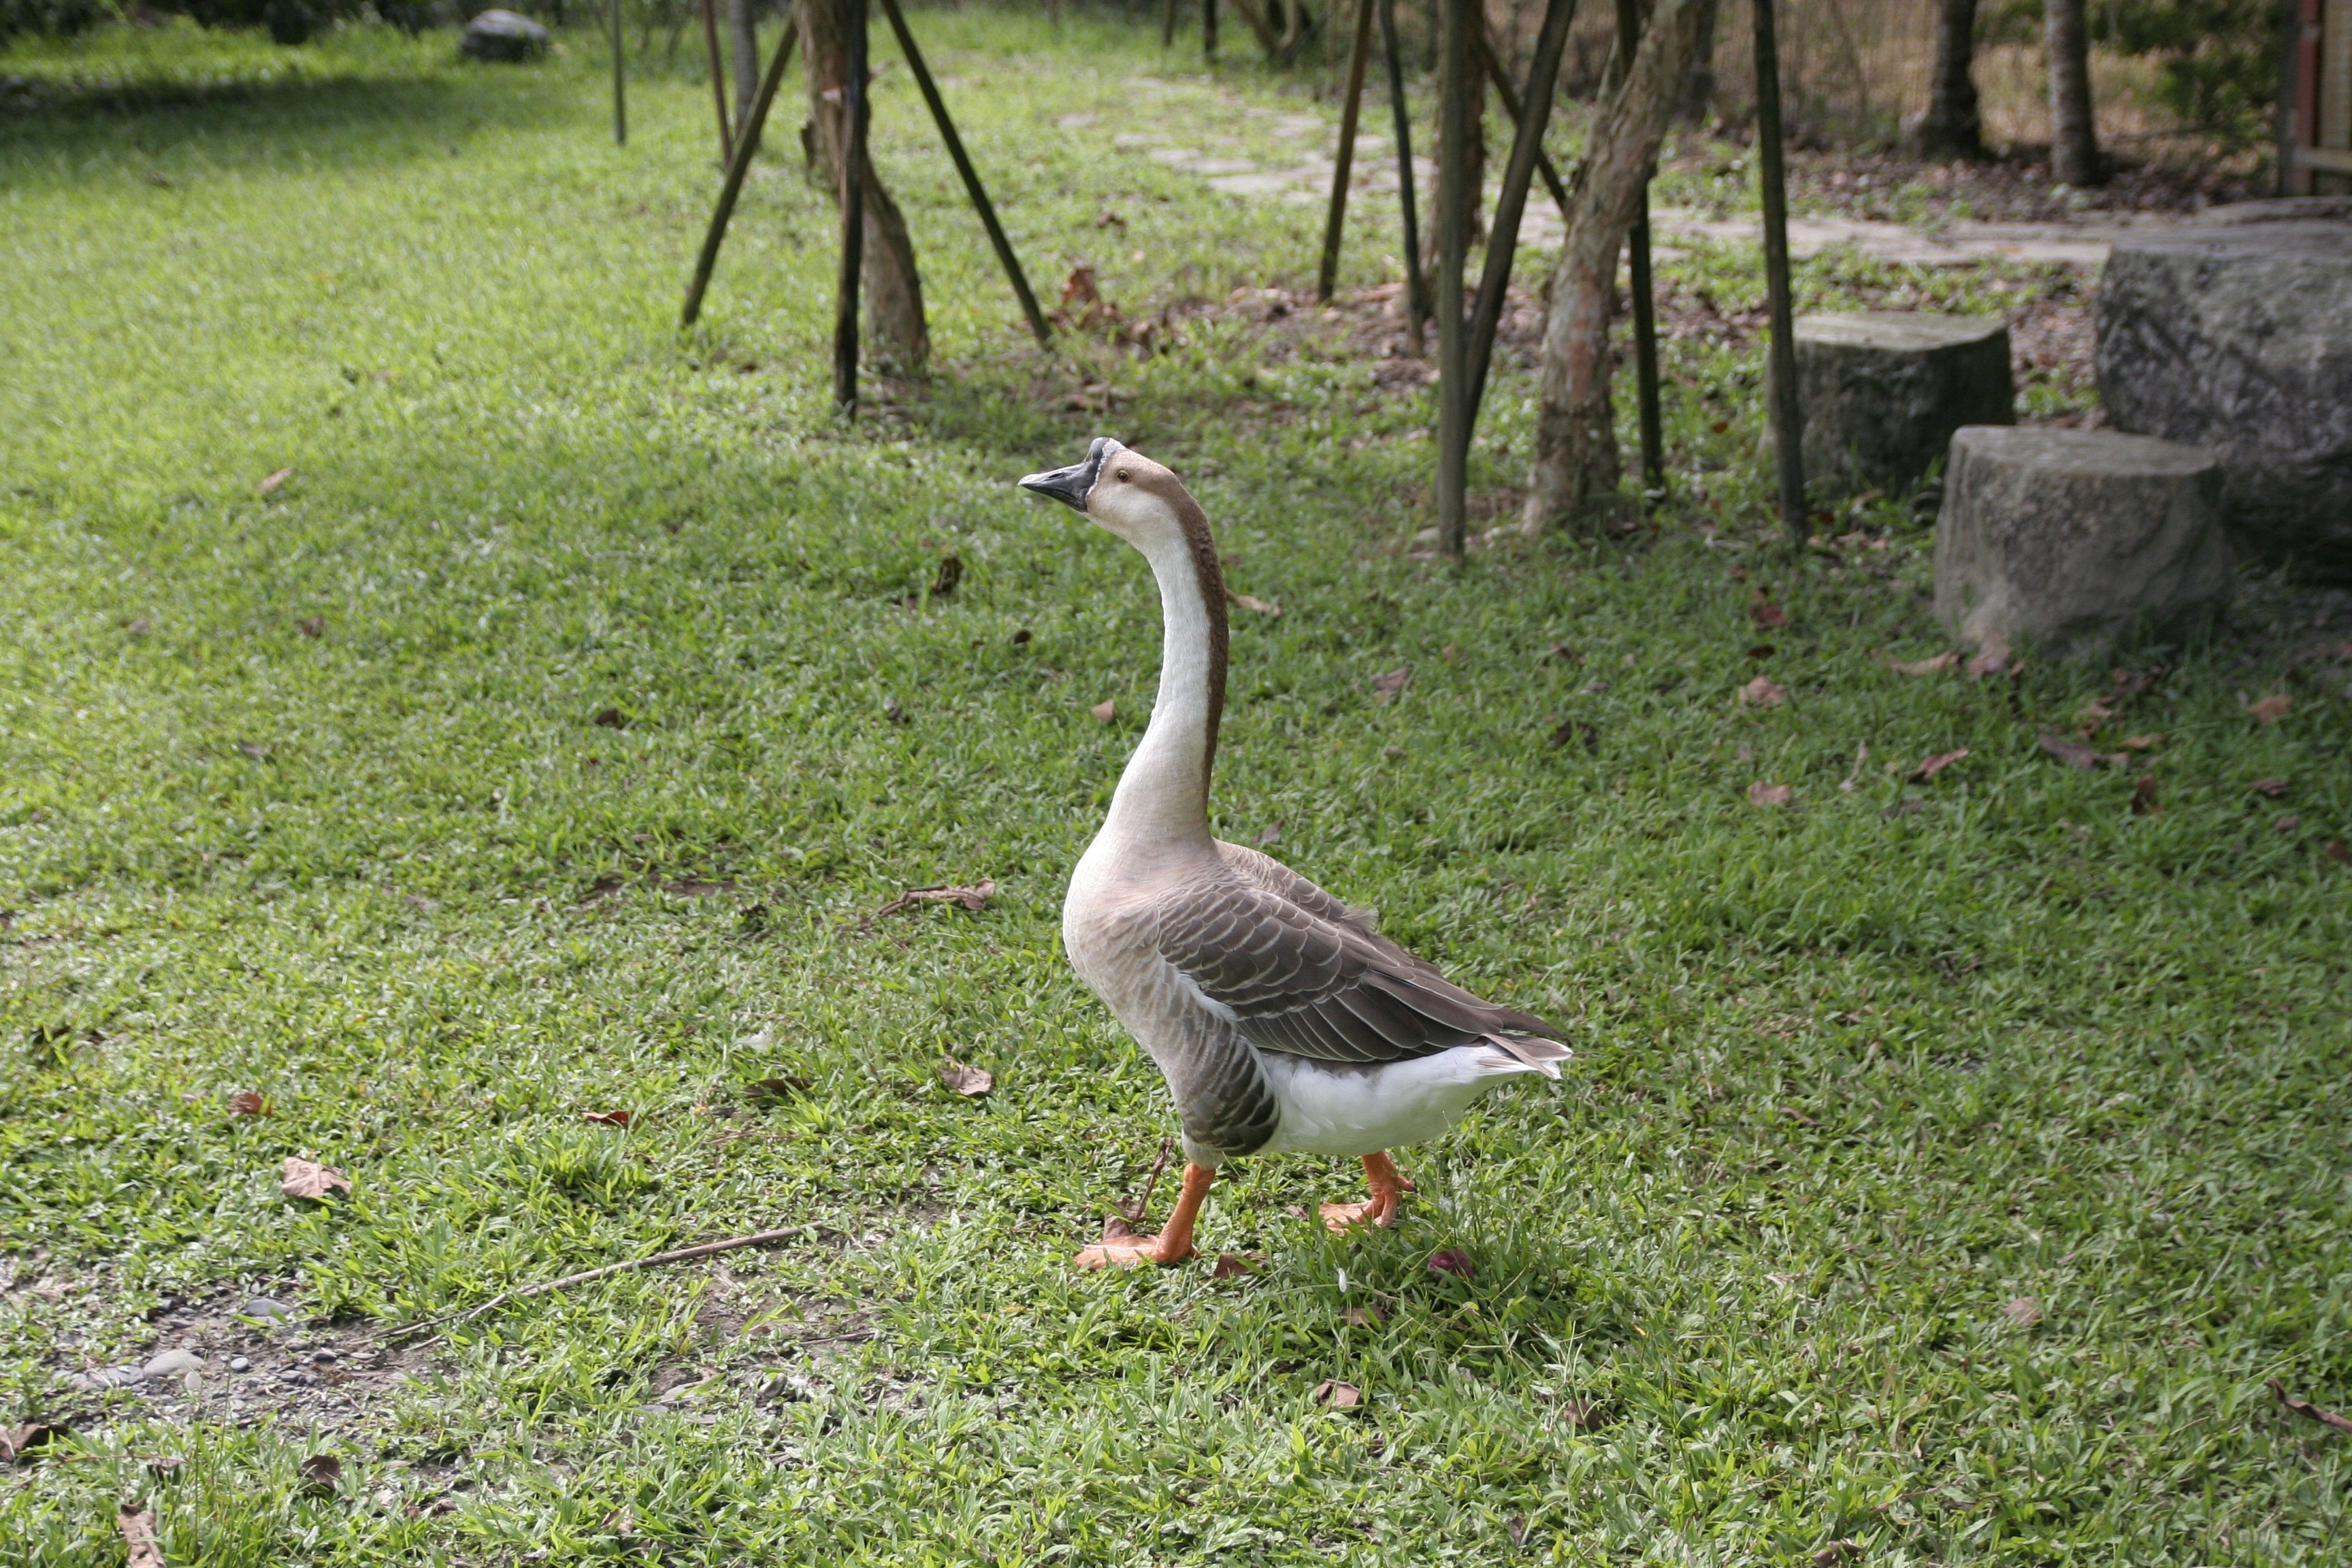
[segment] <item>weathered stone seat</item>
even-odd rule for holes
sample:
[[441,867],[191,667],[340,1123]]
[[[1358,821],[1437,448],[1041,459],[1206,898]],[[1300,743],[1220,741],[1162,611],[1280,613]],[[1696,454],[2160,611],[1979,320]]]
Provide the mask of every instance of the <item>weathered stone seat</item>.
[[460,37],[460,51],[469,58],[485,61],[519,62],[533,59],[548,51],[552,38],[547,28],[533,20],[506,9],[490,9],[478,14],[467,25]]
[[1959,429],[1951,441],[1935,545],[1935,612],[1947,629],[1969,647],[2028,647],[2050,658],[2103,657],[2120,643],[2145,637],[2176,637],[2197,629],[2226,601],[2231,584],[2230,550],[2222,526],[2221,469],[2213,454],[2196,447],[2110,431],[1972,426]]
[[1806,474],[1849,491],[1873,487],[1896,492],[1916,484],[1945,452],[1952,433],[1962,426],[2011,424],[2014,401],[2007,324],[2000,317],[1945,315],[1924,312],[1800,315],[1793,323]]
[[2118,241],[2104,271],[2096,319],[2096,365],[2102,399],[2115,427],[2204,446],[2221,458],[2230,530],[2242,546],[2266,560],[2292,563],[2318,579],[2352,582],[2352,202],[2309,197],[2223,206],[2201,221]]

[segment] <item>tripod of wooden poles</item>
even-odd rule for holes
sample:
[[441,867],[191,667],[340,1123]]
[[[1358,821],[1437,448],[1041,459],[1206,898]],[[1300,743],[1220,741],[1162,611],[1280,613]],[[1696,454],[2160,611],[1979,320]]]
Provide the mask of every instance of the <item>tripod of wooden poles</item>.
[[[857,402],[859,291],[862,279],[864,197],[869,122],[866,0],[850,0],[844,110],[846,132],[841,161],[840,240],[834,351],[835,406],[846,417]],[[720,247],[798,35],[789,22],[762,78],[750,114],[731,143],[711,0],[703,0],[703,13],[726,173],[683,305],[680,326],[691,326],[698,317]],[[897,0],[881,0],[886,16],[951,160],[1040,346],[1051,344],[1050,330]]]
[[[1328,301],[1335,288],[1371,28],[1377,6],[1396,140],[1411,350],[1423,353],[1423,321],[1438,321],[1439,412],[1436,503],[1440,548],[1458,557],[1465,550],[1467,460],[1532,178],[1539,173],[1566,221],[1570,193],[1541,148],[1576,0],[1547,0],[1524,94],[1515,85],[1487,35],[1478,0],[1440,0],[1438,265],[1433,300],[1421,266],[1410,129],[1391,0],[1359,0],[1318,275],[1318,299]],[[1769,395],[1783,525],[1799,546],[1805,535],[1804,485],[1795,372],[1773,0],[1755,0],[1759,145],[1770,336]],[[1465,321],[1463,289],[1469,207],[1472,70],[1483,70],[1516,125],[1470,319]],[[1642,463],[1645,493],[1662,497],[1666,486],[1646,189],[1628,237]],[[1612,73],[1620,79],[1629,70],[1641,29],[1640,0],[1616,0],[1618,40]]]

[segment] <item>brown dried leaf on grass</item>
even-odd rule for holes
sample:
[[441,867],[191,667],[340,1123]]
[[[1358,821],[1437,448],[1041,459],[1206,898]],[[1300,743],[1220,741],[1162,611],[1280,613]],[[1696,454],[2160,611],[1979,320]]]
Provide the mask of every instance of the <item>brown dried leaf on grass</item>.
[[2352,864],[2352,851],[2341,839],[2328,839],[2322,844],[2321,850],[2328,858],[2339,864]]
[[622,1128],[628,1128],[635,1120],[635,1112],[624,1110],[582,1112],[582,1120],[586,1122]]
[[1998,632],[1986,637],[1979,645],[1979,652],[1964,667],[1965,673],[1972,679],[2000,671],[2011,665],[2011,648],[2007,638]]
[[1385,1321],[1385,1312],[1376,1302],[1345,1307],[1342,1315],[1342,1321],[1349,1327],[1365,1327],[1375,1326]]
[[1783,807],[1790,804],[1793,795],[1791,786],[1767,783],[1760,780],[1751,784],[1747,793],[1747,797],[1751,805],[1769,808]]
[[998,887],[992,879],[971,885],[941,885],[908,889],[876,911],[874,919],[901,912],[920,903],[932,902],[954,903],[971,911],[981,911]]
[[24,1424],[0,1433],[0,1463],[12,1463],[21,1460],[34,1449],[69,1436],[68,1428],[59,1425],[36,1422]]
[[1776,628],[1787,625],[1786,612],[1772,600],[1767,589],[1757,588],[1748,612],[1754,624],[1762,628]]
[[1396,669],[1375,676],[1370,682],[1376,693],[1376,700],[1385,701],[1395,697],[1406,688],[1411,679],[1410,667],[1401,667]]
[[966,1066],[949,1058],[941,1062],[938,1073],[943,1084],[955,1093],[969,1098],[984,1097],[993,1090],[993,1075],[989,1071]]
[[2082,739],[2054,731],[2042,731],[2037,739],[2042,750],[2067,766],[2087,771],[2105,763],[2119,761],[2120,757],[2102,754]]
[[1228,591],[1228,599],[1239,606],[1254,613],[1272,617],[1278,617],[1283,614],[1282,607],[1276,603],[1260,599],[1249,595]]
[[265,497],[273,494],[286,484],[293,476],[296,470],[291,466],[271,472],[258,483],[258,493]]
[[1098,722],[1108,724],[1114,721],[1117,711],[1115,699],[1108,699],[1089,709],[1090,714]]
[[306,1457],[298,1466],[298,1472],[307,1488],[320,1491],[331,1491],[341,1481],[342,1466],[339,1458],[331,1454],[319,1453]]
[[2129,807],[2132,816],[2161,816],[2161,809],[2158,804],[2157,779],[2153,773],[2144,773],[2137,779]]
[[1787,689],[1767,677],[1759,675],[1739,688],[1737,693],[1737,700],[1743,705],[1754,705],[1764,708],[1778,708],[1787,702]]
[[297,628],[303,637],[315,640],[323,637],[326,626],[323,616],[314,614],[301,618],[297,623]]
[[1441,1275],[1450,1275],[1466,1281],[1475,1278],[1475,1268],[1474,1262],[1466,1253],[1459,1249],[1447,1248],[1433,1253],[1424,1265],[1430,1273]]
[[126,1568],[169,1568],[160,1546],[156,1518],[152,1510],[132,1510],[126,1508],[118,1511],[118,1527],[126,1543],[127,1554]]
[[1926,659],[1906,663],[1895,663],[1891,667],[1898,673],[1912,677],[1921,677],[1950,671],[1959,665],[1959,656],[1957,652],[1948,651]]
[[1240,1254],[1230,1252],[1222,1252],[1212,1270],[1212,1278],[1221,1279],[1245,1276],[1255,1272],[1253,1265]]
[[1826,1544],[1812,1554],[1811,1561],[1814,1568],[1833,1568],[1836,1563],[1862,1555],[1864,1549],[1862,1542],[1850,1540],[1837,1540]]
[[232,1116],[265,1117],[270,1114],[270,1108],[265,1098],[257,1092],[248,1090],[236,1092],[229,1096],[226,1101],[227,1110]]
[[2268,1385],[2284,1407],[2294,1413],[2319,1422],[2341,1432],[2352,1435],[2352,1419],[2313,1404],[2308,1401],[2288,1394],[2280,1379],[2274,1377],[2269,1380]]
[[2127,751],[2142,751],[2150,750],[2162,744],[2166,738],[2162,733],[2144,733],[2126,737],[2120,743]]
[[345,1174],[333,1167],[303,1158],[289,1156],[285,1159],[281,1177],[282,1191],[289,1198],[323,1201],[331,1190],[351,1194],[353,1185]]
[[633,1539],[636,1534],[636,1521],[632,1509],[625,1505],[610,1511],[604,1518],[602,1526],[604,1532],[624,1539]]
[[1310,1396],[1314,1404],[1332,1410],[1346,1411],[1360,1408],[1363,1401],[1362,1392],[1353,1384],[1335,1379],[1327,1379],[1318,1385]]
[[2289,789],[2288,780],[2281,778],[2267,778],[2254,781],[2248,787],[2254,793],[2273,800],[2283,798]]
[[1923,783],[1933,778],[1941,772],[1970,755],[1969,749],[1961,748],[1951,752],[1931,755],[1924,759],[1908,774],[1909,782]]
[[2042,1306],[2037,1298],[2022,1296],[2011,1300],[2003,1309],[2004,1315],[2012,1323],[2020,1327],[2030,1327],[2039,1322],[2043,1315]]
[[2249,706],[2246,710],[2251,717],[2264,724],[2274,724],[2292,713],[2294,705],[2293,697],[2283,692],[2263,698]]

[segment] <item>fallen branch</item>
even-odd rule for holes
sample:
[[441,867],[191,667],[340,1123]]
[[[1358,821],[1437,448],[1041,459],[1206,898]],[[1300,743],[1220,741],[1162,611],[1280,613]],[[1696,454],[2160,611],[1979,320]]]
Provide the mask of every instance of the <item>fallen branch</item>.
[[992,879],[969,886],[938,885],[909,889],[875,911],[867,920],[884,918],[925,902],[952,902],[969,910],[978,911],[996,891],[996,884]]
[[2352,1418],[2321,1407],[2288,1393],[2280,1379],[2273,1377],[2268,1385],[2284,1407],[2292,1412],[2317,1421],[2340,1432],[2352,1434]]
[[691,1260],[733,1249],[777,1244],[809,1233],[816,1227],[803,1225],[773,1229],[688,1247],[609,1265],[503,1293],[462,1313],[419,1321],[387,1331],[380,1338],[397,1338],[436,1326],[459,1327],[510,1301],[527,1299],[587,1283],[616,1274]]
[[1114,1205],[1129,1226],[1139,1226],[1144,1223],[1157,1183],[1166,1167],[1171,1149],[1171,1140],[1163,1136],[1156,1159],[1151,1168],[1140,1198],[1130,1207],[1125,1205]]

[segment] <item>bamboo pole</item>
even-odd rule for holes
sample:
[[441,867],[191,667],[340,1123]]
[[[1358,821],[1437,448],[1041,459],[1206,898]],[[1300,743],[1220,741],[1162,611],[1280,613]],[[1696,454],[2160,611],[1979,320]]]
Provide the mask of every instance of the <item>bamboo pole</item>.
[[1411,353],[1418,359],[1425,351],[1423,325],[1429,315],[1429,302],[1420,264],[1420,246],[1416,207],[1417,197],[1411,147],[1411,120],[1405,95],[1393,0],[1378,0],[1399,168],[1399,192],[1407,288],[1408,342]]
[[1051,332],[1035,298],[903,16],[899,0],[883,0],[885,14],[960,176],[1020,302],[1034,335],[1041,346],[1050,344]]
[[[1487,74],[1514,125],[1523,118],[1523,104],[1483,25],[1474,31],[1474,44],[1481,57]],[[1547,154],[1538,147],[1535,164],[1565,222],[1568,215],[1569,196],[1564,184]]]
[[690,327],[697,321],[723,239],[751,160],[757,153],[764,123],[786,68],[794,51],[797,35],[789,19],[736,145],[689,284],[681,315],[681,327]]
[[1446,554],[1459,558],[1466,550],[1466,472],[1469,436],[1466,341],[1462,310],[1467,220],[1473,201],[1467,155],[1472,129],[1470,92],[1472,0],[1442,0],[1441,26],[1438,243],[1439,273],[1434,304],[1439,331],[1439,426],[1435,501],[1439,546]]
[[1781,132],[1781,112],[1773,0],[1754,0],[1759,164],[1764,222],[1764,244],[1770,334],[1769,357],[1769,413],[1775,438],[1780,511],[1791,551],[1802,552],[1808,532],[1801,442],[1802,422],[1797,390]]
[[1509,282],[1520,224],[1556,89],[1559,65],[1577,6],[1577,0],[1548,0],[1535,48],[1525,104],[1517,111],[1517,129],[1505,172],[1476,300],[1468,354],[1468,419],[1474,430]]
[[853,416],[857,397],[859,287],[862,279],[865,162],[867,143],[867,17],[865,0],[845,0],[846,59],[843,89],[845,142],[840,172],[841,237],[835,331],[835,399],[837,411],[844,418]]
[[1333,296],[1340,253],[1346,205],[1359,123],[1360,107],[1370,45],[1374,0],[1357,0],[1357,16],[1343,106],[1343,114],[1318,277],[1318,300],[1328,303]]
[[723,64],[715,16],[715,0],[701,0],[700,13],[709,59],[722,158],[722,167],[731,165],[733,159],[733,130],[728,110]]
[[[1645,495],[1663,492],[1665,483],[1660,388],[1651,258],[1648,179],[1645,175],[1627,237],[1628,258],[1637,381],[1638,426]],[[1617,0],[1617,52],[1620,81],[1630,72],[1642,28],[1641,0]]]
[[624,50],[625,41],[622,0],[610,0],[610,26],[613,58],[613,85],[615,144],[624,147],[626,143],[626,117]]

